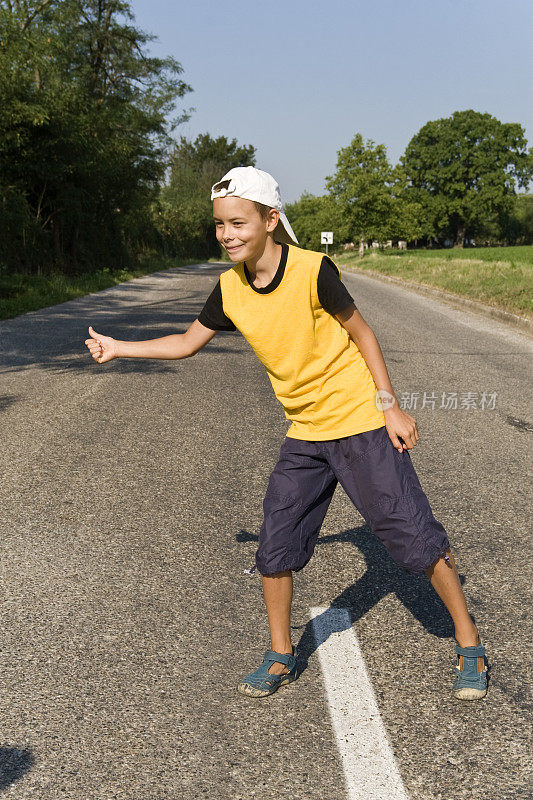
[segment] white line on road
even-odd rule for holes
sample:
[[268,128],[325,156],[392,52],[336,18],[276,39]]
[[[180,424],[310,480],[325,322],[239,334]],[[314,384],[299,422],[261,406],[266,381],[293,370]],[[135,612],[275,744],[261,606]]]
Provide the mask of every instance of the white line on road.
[[330,714],[343,766],[349,800],[409,800],[385,729],[348,610],[334,607],[315,607],[310,609],[314,635],[327,693]]

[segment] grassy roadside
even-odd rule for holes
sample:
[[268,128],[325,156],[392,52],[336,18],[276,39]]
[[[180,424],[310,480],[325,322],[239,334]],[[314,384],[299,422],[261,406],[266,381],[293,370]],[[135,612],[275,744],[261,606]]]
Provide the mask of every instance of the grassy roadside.
[[[533,319],[533,246],[455,250],[430,250],[408,251],[386,250],[368,253],[360,260],[356,252],[331,254],[341,269],[367,270],[439,288],[528,318]],[[186,264],[196,263],[199,259],[174,259],[151,256],[145,259],[140,267],[114,270],[105,267],[99,270],[77,276],[67,276],[61,273],[53,273],[48,275],[0,274],[0,319],[6,319],[89,294],[152,272]]]
[[383,250],[366,254],[361,260],[356,252],[331,254],[341,269],[367,270],[431,286],[529,318],[533,320],[533,246],[455,250],[425,250],[413,251]]
[[197,263],[199,259],[156,258],[152,257],[144,261],[140,267],[112,270],[108,267],[76,276],[69,276],[59,272],[55,272],[45,275],[30,275],[19,273],[8,275],[0,273],[0,320],[12,318],[21,314],[74,299],[156,271],[187,264]]

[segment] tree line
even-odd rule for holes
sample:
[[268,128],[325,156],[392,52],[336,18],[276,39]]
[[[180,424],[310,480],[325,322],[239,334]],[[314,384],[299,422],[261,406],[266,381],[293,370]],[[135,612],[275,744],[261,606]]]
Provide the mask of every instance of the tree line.
[[320,196],[304,193],[298,201],[287,206],[286,212],[303,246],[313,249],[320,249],[320,230],[334,230],[336,243],[353,242],[362,250],[369,242],[403,241],[420,246],[440,246],[448,242],[460,247],[473,240],[478,244],[533,244],[533,194],[518,194],[517,189],[527,187],[533,176],[533,148],[528,149],[523,127],[517,123],[503,123],[487,113],[466,110],[453,113],[450,117],[428,122],[414,135],[396,166],[391,165],[384,146],[356,134],[349,145],[339,150],[334,174],[326,178],[326,194]]
[[153,205],[159,197],[175,127],[188,118],[188,110],[167,121],[178,101],[193,89],[181,79],[182,65],[171,57],[161,59],[148,56],[146,46],[153,37],[135,28],[130,3],[116,0],[0,0],[0,262],[6,269],[37,272],[53,268],[74,274],[92,267],[126,265],[142,248],[159,245],[153,217]]
[[[211,217],[210,186],[231,167],[256,165],[256,148],[226,137],[201,134],[192,142],[173,132],[195,111],[180,104],[193,89],[183,79],[183,66],[173,58],[153,58],[146,50],[153,37],[135,27],[130,1],[117,0],[0,0],[0,269],[10,272],[40,273],[55,269],[72,275],[106,266],[114,268],[135,264],[145,254],[206,258],[220,254]],[[533,243],[533,196],[518,193],[533,177],[533,155],[519,123],[501,123],[495,117],[470,110],[428,123],[413,137],[397,166],[390,165],[385,148],[356,134],[350,144],[339,151],[335,173],[327,178],[325,195],[304,194],[285,209],[303,247],[320,248],[320,230],[335,230],[335,243],[401,240],[429,246],[449,237],[460,246],[473,237],[507,243]]]

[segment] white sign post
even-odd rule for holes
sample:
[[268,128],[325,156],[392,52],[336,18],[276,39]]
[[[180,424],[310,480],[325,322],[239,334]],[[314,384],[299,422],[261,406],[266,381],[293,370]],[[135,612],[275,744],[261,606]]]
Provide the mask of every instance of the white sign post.
[[321,244],[326,244],[326,254],[328,254],[328,245],[333,243],[333,232],[323,232],[325,231],[321,232]]

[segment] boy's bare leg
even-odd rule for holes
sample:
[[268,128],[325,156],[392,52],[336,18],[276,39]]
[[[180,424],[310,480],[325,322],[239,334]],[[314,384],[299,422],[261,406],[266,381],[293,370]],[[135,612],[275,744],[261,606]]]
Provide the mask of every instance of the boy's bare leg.
[[[292,654],[292,647],[290,635],[290,618],[293,588],[292,570],[287,570],[270,576],[262,576],[263,591],[269,622],[271,642],[271,649],[277,652]],[[286,665],[275,661],[267,671],[272,674],[283,674],[289,671]]]
[[[478,631],[469,614],[454,558],[450,550],[445,552],[449,559],[449,564],[442,556],[429,568],[425,572],[432,585],[448,609],[454,623],[456,640],[461,647],[476,646],[480,640]],[[478,672],[484,671],[484,658],[478,658]],[[461,655],[459,668],[462,669],[462,657]]]
[[[447,607],[455,626],[455,638],[460,646],[465,647],[478,644],[480,640],[478,631],[469,614],[454,558],[452,553],[450,549],[446,553],[449,559],[449,564],[442,556],[426,570],[426,574],[435,590]],[[271,649],[281,653],[293,653],[290,635],[290,618],[293,589],[292,571],[288,570],[269,576],[262,576],[263,591],[269,622],[271,641]],[[283,674],[289,671],[286,665],[276,662],[269,669],[270,674]],[[478,672],[484,671],[484,658],[478,658]],[[460,657],[460,668],[462,668],[462,657]]]

